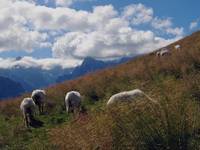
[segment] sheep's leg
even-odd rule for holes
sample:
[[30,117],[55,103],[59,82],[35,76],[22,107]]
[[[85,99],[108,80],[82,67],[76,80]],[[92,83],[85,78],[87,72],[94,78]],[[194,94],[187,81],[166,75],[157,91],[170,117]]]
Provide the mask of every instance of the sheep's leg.
[[79,118],[79,116],[80,108],[78,107],[79,108],[74,108],[74,116],[75,120]]
[[28,129],[29,125],[27,115],[26,114],[24,120],[25,118],[25,125]]
[[42,104],[42,113],[44,113],[44,104]]
[[69,115],[69,106],[66,105],[66,111]]
[[25,112],[23,112],[23,122],[25,127],[27,127],[27,120]]
[[73,117],[74,118],[76,119],[76,108],[74,108],[72,109]]
[[41,104],[40,107],[40,114],[43,114],[43,104]]
[[69,109],[71,109],[69,111],[73,114],[73,118],[75,118],[75,108],[71,106]]
[[26,119],[24,115],[23,117],[23,123],[26,128]]
[[42,114],[41,109],[41,105],[40,104],[38,105],[39,111],[40,116]]
[[81,111],[81,107],[79,105],[76,110],[76,113],[79,118],[79,115]]
[[33,116],[36,116],[37,114],[37,112],[34,108],[33,112]]

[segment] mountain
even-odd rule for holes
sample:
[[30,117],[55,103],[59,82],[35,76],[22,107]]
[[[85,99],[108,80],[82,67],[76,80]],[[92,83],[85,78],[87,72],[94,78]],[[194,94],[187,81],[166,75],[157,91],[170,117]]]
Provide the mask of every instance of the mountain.
[[[74,79],[78,77],[97,70],[105,68],[110,67],[128,60],[129,58],[123,58],[122,60],[114,61],[110,61],[106,62],[98,60],[93,59],[93,58],[88,57],[86,58],[85,58],[81,66],[80,66],[73,68],[64,69],[60,67],[55,67],[51,69],[47,70],[42,69],[37,67],[33,67],[27,68],[19,66],[16,66],[12,68],[4,69],[0,69],[0,76],[6,77],[16,82],[20,83],[25,91],[27,92],[37,88],[41,88],[66,80]],[[16,60],[18,60],[22,59],[22,57],[17,57]]]
[[8,78],[4,77],[1,77],[0,75],[0,99],[6,98],[13,97],[17,96],[25,91],[21,84],[14,81]]
[[58,77],[57,81],[58,83],[67,80],[75,79],[76,78],[92,72],[94,72],[98,70],[103,69],[110,67],[116,66],[116,65],[124,63],[134,58],[132,57],[124,57],[120,59],[112,61],[105,61],[97,60],[93,58],[89,57],[86,57],[83,61],[81,65],[74,68],[74,69],[71,73],[63,75]]
[[[153,150],[198,150],[200,143],[200,112],[200,31],[193,34],[167,46],[170,51],[170,55],[158,57],[155,52],[136,58],[118,66],[108,68],[92,73],[83,76],[77,79],[64,82],[47,88],[46,91],[48,97],[44,115],[35,117],[44,124],[42,128],[35,128],[31,127],[27,131],[24,127],[22,119],[22,115],[19,109],[19,105],[21,101],[26,95],[10,99],[9,101],[0,101],[0,149],[37,149],[39,148],[52,150],[57,149],[107,149],[105,150],[120,149]],[[76,90],[80,92],[82,96],[82,105],[87,109],[87,113],[76,115],[74,119],[72,114],[69,115],[62,109],[64,106],[63,102],[67,91]],[[145,96],[134,97],[133,101],[108,107],[106,104],[109,98],[114,94],[124,91],[132,90],[134,89],[140,89],[146,93]],[[181,46],[180,50],[174,48],[177,44]]]
[[[30,68],[26,68],[18,66],[15,66],[17,67],[6,69],[0,69],[0,75],[6,77],[7,77],[21,84],[25,90],[26,91],[30,91],[36,88],[46,87],[47,86],[56,83],[56,80],[60,75],[65,74],[71,71],[71,69],[63,69],[59,67],[56,67],[52,69],[48,70],[46,70],[39,68],[34,67]],[[19,59],[21,58],[16,58]]]

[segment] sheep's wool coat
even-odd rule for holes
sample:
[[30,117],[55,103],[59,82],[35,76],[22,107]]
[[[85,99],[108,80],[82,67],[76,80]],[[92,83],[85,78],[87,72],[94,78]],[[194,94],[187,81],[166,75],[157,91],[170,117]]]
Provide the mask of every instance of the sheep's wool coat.
[[180,45],[175,45],[175,49],[179,49],[180,47]]
[[[32,98],[36,100],[36,102],[34,103],[39,103],[44,102],[46,93],[45,92],[44,90],[34,90],[32,93]],[[37,102],[37,101],[38,101],[39,102]]]
[[65,98],[65,102],[66,106],[70,106],[75,107],[79,106],[81,102],[81,96],[79,92],[75,91],[71,91],[67,93]]
[[134,89],[136,90],[127,91],[118,93],[110,97],[110,98],[107,103],[107,105],[111,105],[111,104],[123,101],[130,101],[139,96],[140,96],[144,95],[142,91],[138,89]]
[[21,103],[20,108],[24,113],[27,109],[31,109],[33,111],[35,107],[35,104],[32,98],[24,98],[22,102]]

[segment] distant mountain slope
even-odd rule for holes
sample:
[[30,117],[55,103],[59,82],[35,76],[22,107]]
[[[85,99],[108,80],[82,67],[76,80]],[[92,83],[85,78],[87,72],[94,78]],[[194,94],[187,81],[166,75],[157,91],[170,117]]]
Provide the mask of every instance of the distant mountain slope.
[[[12,68],[4,69],[0,69],[0,76],[6,77],[12,80],[21,84],[25,91],[30,91],[36,88],[40,88],[44,87],[66,80],[74,79],[90,72],[109,67],[119,64],[126,61],[130,59],[131,58],[124,58],[117,61],[108,61],[106,62],[98,60],[93,59],[93,58],[88,57],[83,61],[82,65],[78,66],[74,68],[63,69],[63,68],[57,66],[49,70],[46,70],[36,67],[27,68],[19,66],[16,66]],[[17,56],[16,60],[20,60],[22,58]]]
[[13,97],[17,96],[25,91],[21,84],[14,81],[8,78],[4,77],[1,77],[0,75],[0,99],[4,98]]
[[68,80],[74,79],[81,76],[85,75],[85,74],[93,72],[101,69],[105,69],[106,68],[115,66],[122,63],[126,62],[131,59],[133,59],[133,57],[125,57],[118,60],[110,61],[105,61],[97,60],[93,58],[89,57],[86,57],[80,66],[77,66],[71,73],[63,75],[59,77],[58,77],[57,81],[58,83],[63,81]]
[[31,68],[26,68],[18,66],[14,68],[2,69],[0,69],[0,75],[6,77],[7,77],[21,84],[25,90],[26,91],[30,91],[35,88],[45,87],[51,84],[53,84],[55,83],[58,76],[68,73],[71,69],[63,69],[59,67],[56,67],[50,70],[44,70],[40,68],[33,67]]

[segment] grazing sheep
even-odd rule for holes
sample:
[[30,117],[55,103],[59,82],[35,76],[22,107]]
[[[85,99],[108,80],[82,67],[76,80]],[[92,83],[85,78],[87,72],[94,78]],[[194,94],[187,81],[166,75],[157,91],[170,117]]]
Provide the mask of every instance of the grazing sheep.
[[178,50],[182,47],[180,45],[176,45],[173,47],[177,50]]
[[67,93],[65,97],[65,100],[66,112],[69,113],[71,112],[75,114],[75,111],[80,111],[81,105],[81,96],[79,92],[75,91],[71,91]]
[[34,90],[32,93],[32,98],[36,105],[37,105],[39,110],[39,114],[42,114],[44,111],[44,105],[46,97],[46,94],[44,90],[42,90],[36,89],[38,90]]
[[158,103],[155,101],[147,95],[142,91],[140,89],[136,89],[134,90],[121,92],[113,95],[114,96],[111,96],[107,103],[107,106],[109,106],[115,103],[119,102],[123,102],[123,101],[125,102],[134,100],[135,98],[140,96],[144,96],[149,100],[154,103]]
[[162,49],[156,53],[156,56],[160,56],[169,55],[170,53],[170,51],[166,48],[164,48]]
[[28,127],[30,126],[32,119],[33,121],[34,115],[34,114],[36,106],[32,98],[24,98],[20,105],[20,108],[23,114],[23,118],[25,126]]
[[157,51],[156,54],[156,56],[160,56],[160,51]]

